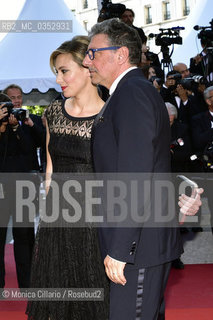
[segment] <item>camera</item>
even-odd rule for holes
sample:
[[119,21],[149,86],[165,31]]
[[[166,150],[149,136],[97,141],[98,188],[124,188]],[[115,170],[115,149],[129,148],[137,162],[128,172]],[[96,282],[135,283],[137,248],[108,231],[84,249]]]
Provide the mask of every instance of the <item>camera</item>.
[[201,39],[201,40],[206,47],[212,47],[213,45],[213,18],[210,22],[210,26],[197,26],[199,25],[194,26],[194,30],[199,31],[197,30],[201,30],[199,34],[198,33],[198,38]]
[[198,85],[201,84],[206,84],[206,78],[200,75],[192,75],[191,77],[185,78],[182,79],[182,77],[180,73],[175,73],[177,74],[170,75],[172,76],[170,77],[176,81],[175,88],[178,84],[182,85],[183,88],[187,90],[194,91],[196,91],[198,89]]
[[192,91],[196,91],[198,89],[198,85],[201,84],[206,84],[206,80],[203,76],[199,75],[193,75],[193,76],[186,78],[180,80],[180,84],[184,87],[182,88]]
[[1,118],[0,123],[5,122],[7,122],[10,115],[11,114],[13,114],[15,118],[19,121],[23,121],[28,118],[29,118],[29,110],[27,110],[20,108],[14,108],[14,106],[12,102],[0,102],[0,106],[1,104],[4,105],[2,106],[7,108],[8,115],[2,119]]
[[160,33],[158,34],[152,34],[154,33],[149,34],[149,38],[151,38],[155,37],[155,44],[158,46],[166,47],[172,44],[182,44],[182,37],[180,37],[179,32],[180,34],[180,30],[184,30],[186,28],[182,27],[177,26],[179,27],[174,27],[165,29],[161,28],[159,29]]
[[153,62],[157,59],[158,55],[152,52],[148,51],[147,51],[143,54],[145,54],[147,60]]
[[122,14],[123,14],[126,9],[126,6],[122,4],[114,4],[110,2],[112,1],[106,0],[105,0],[101,2],[102,6],[102,7],[100,11],[99,18],[99,19],[104,20],[110,19],[113,18],[120,18]]
[[170,77],[170,78],[175,80],[176,82],[176,84],[180,84],[180,82],[182,78],[181,74],[179,73],[174,73],[176,74],[172,74]]
[[160,86],[164,83],[164,79],[160,78],[159,78],[156,76],[152,76],[149,80],[152,84],[153,83],[155,79],[159,86]]

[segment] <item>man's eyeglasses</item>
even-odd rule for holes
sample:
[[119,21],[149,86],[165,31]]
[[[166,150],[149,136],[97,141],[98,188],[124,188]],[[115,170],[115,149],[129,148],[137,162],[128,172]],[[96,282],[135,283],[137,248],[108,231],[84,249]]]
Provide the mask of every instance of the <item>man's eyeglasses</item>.
[[87,53],[88,55],[90,59],[90,60],[94,60],[95,56],[95,52],[99,51],[110,50],[116,50],[122,47],[118,46],[112,46],[110,47],[98,48],[94,49],[90,49],[86,51],[86,55]]

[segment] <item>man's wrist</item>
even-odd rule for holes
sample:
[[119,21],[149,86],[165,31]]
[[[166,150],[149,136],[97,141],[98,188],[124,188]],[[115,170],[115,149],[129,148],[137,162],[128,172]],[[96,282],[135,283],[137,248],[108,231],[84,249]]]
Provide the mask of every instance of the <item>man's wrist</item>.
[[34,127],[34,122],[33,121],[29,123],[29,127]]
[[125,263],[127,262],[121,261],[116,259],[111,257],[111,256],[108,255],[109,258],[113,260],[119,262],[127,264]]

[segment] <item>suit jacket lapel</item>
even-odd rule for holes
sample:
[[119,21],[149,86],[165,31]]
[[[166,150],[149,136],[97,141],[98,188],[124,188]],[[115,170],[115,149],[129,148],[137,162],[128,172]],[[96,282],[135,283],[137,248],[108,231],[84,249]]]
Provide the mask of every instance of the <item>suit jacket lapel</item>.
[[99,123],[97,122],[103,121],[104,117],[103,119],[103,114],[110,101],[112,96],[114,96],[112,95],[114,94],[110,95],[102,108],[96,117],[94,121],[93,126],[94,127]]

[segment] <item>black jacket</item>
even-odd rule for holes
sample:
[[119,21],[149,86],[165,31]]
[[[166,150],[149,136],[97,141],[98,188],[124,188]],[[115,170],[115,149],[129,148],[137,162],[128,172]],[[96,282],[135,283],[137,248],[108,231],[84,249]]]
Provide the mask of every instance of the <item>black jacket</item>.
[[[94,126],[92,144],[93,144],[94,166],[96,172],[109,173],[114,173],[116,178],[118,173],[125,173],[131,180],[131,175],[140,177],[143,173],[147,173],[149,178],[156,173],[165,173],[170,171],[170,129],[168,115],[165,105],[157,91],[145,78],[140,69],[134,69],[126,74],[120,81],[97,125]],[[182,249],[179,239],[179,232],[176,228],[164,227],[158,227],[155,223],[155,218],[162,214],[161,209],[165,213],[167,209],[166,199],[163,198],[162,208],[153,208],[151,216],[151,224],[142,224],[138,223],[138,227],[120,228],[99,228],[101,250],[104,258],[107,254],[118,260],[127,262],[129,268],[157,265],[170,261],[180,256]],[[143,200],[143,196],[139,197],[139,205],[142,212],[146,205]],[[108,209],[104,204],[103,215],[109,214]],[[131,208],[129,206],[128,216],[132,214]],[[153,206],[157,203],[152,198],[151,202]]]

